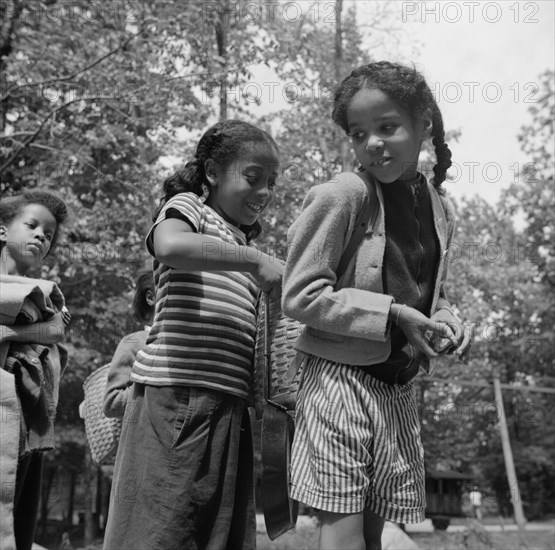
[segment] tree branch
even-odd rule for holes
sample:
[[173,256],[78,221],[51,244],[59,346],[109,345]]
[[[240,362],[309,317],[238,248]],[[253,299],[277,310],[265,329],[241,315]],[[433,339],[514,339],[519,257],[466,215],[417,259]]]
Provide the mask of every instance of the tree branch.
[[93,68],[100,63],[117,52],[119,50],[126,47],[133,39],[137,37],[140,33],[132,35],[122,43],[88,65],[78,70],[72,74],[57,78],[53,78],[37,82],[13,86],[7,90],[6,94],[1,97],[0,101],[4,101],[12,95],[14,91],[29,87],[45,86],[57,82],[65,82],[73,80],[79,75]]
[[77,98],[67,102],[51,110],[42,121],[39,126],[26,140],[22,142],[19,148],[10,155],[5,163],[0,166],[0,174],[4,172],[19,155],[21,151],[31,144],[36,138],[42,130],[47,122],[60,111],[66,108],[72,104],[81,101],[110,100],[117,100],[121,101],[121,97],[115,96],[92,96],[94,97]]

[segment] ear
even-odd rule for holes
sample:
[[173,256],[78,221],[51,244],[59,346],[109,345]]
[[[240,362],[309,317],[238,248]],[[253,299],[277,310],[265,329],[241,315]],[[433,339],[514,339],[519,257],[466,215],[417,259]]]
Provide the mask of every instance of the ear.
[[206,160],[204,165],[205,169],[206,178],[208,181],[211,187],[216,187],[218,182],[217,173],[217,168],[216,164],[213,159],[210,158]]
[[432,136],[433,126],[431,112],[428,110],[426,110],[421,118],[423,135],[422,136],[424,140],[428,139]]
[[148,305],[152,307],[155,303],[155,299],[153,291],[151,289],[147,289],[145,293],[145,301],[146,301]]

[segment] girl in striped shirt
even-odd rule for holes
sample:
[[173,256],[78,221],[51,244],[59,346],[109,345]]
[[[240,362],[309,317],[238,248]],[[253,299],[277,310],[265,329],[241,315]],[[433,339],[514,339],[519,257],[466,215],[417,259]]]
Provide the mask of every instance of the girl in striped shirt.
[[133,394],[126,410],[116,463],[104,549],[167,550],[171,548],[249,550],[255,547],[256,529],[253,493],[252,442],[247,408],[255,332],[255,307],[259,290],[279,292],[283,262],[252,247],[249,242],[262,231],[258,218],[273,198],[279,165],[277,144],[267,133],[247,123],[233,119],[215,124],[200,139],[193,160],[164,183],[165,194],[145,243],[154,260],[156,308],[146,347],[138,353],[132,370]]

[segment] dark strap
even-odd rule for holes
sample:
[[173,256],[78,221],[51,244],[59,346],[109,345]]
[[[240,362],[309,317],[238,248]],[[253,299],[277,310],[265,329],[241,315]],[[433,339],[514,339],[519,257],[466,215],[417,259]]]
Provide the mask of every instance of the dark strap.
[[359,174],[356,174],[368,184],[368,195],[355,221],[355,226],[351,238],[340,259],[336,272],[337,280],[341,278],[364,236],[370,220],[370,226],[373,230],[379,211],[379,203],[374,182],[369,177],[368,181]]

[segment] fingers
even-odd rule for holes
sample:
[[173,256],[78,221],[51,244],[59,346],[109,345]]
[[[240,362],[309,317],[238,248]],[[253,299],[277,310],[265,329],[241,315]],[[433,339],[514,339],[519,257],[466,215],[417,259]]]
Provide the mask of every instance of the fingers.
[[61,312],[63,324],[67,326],[71,320],[73,318],[72,317],[68,309],[64,306],[63,305]]
[[413,338],[413,345],[422,352],[429,358],[434,358],[438,356],[438,354],[431,346],[427,339],[423,338],[418,335]]
[[466,363],[468,361],[468,357],[470,350],[473,337],[473,328],[471,324],[464,325],[463,337],[462,341],[458,348],[455,350],[455,354],[459,356],[459,360]]

